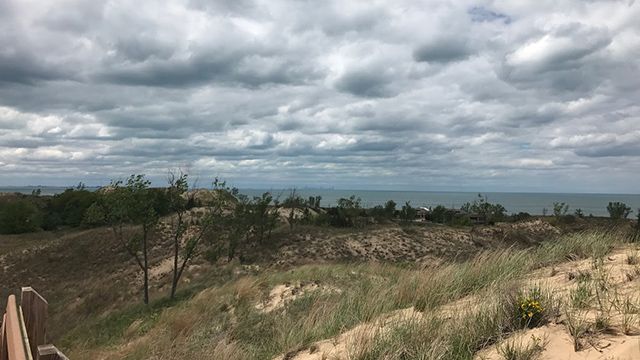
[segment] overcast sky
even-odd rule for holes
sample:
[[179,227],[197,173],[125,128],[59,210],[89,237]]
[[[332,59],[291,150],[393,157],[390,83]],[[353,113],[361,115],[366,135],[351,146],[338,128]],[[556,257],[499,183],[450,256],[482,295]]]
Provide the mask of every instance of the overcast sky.
[[589,0],[447,1],[378,1],[186,0],[84,1],[0,0],[0,185],[65,185],[83,181],[91,186],[133,173],[147,173],[159,184],[170,167],[186,169],[204,185],[216,174],[241,187],[317,186],[353,189],[614,192],[638,193],[640,165],[640,1]]

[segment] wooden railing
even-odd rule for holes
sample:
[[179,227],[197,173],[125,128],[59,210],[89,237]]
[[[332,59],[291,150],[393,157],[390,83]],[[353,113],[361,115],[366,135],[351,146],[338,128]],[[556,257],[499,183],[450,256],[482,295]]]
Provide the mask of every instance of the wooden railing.
[[22,287],[20,303],[19,305],[15,295],[9,295],[7,303],[6,312],[3,317],[0,338],[0,360],[69,360],[55,346],[46,344],[46,327],[48,304],[46,300],[30,287]]

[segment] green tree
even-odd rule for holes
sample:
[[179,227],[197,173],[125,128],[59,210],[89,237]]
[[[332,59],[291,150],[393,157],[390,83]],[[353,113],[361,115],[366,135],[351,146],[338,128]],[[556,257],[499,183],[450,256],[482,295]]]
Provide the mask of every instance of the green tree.
[[393,218],[395,216],[396,206],[397,205],[393,200],[389,200],[385,203],[384,208],[384,212],[385,216],[389,219]]
[[50,226],[60,225],[64,225],[76,227],[82,224],[86,212],[89,207],[99,200],[99,196],[96,192],[88,191],[81,182],[76,188],[70,188],[59,194],[54,195],[49,204],[48,209],[48,216],[59,221],[59,224],[54,224],[50,219],[48,222]]
[[100,202],[95,202],[85,211],[82,223],[84,225],[90,227],[105,225],[107,222],[105,206]]
[[251,225],[250,217],[251,211],[251,201],[247,196],[238,194],[236,197],[237,201],[231,216],[227,218],[227,224],[229,224],[230,233],[228,235],[228,259],[230,260],[234,258],[238,247],[243,239],[246,244],[249,240]]
[[[110,188],[105,195],[106,220],[112,230],[114,238],[118,241],[135,261],[143,273],[143,300],[145,304],[149,303],[148,253],[149,243],[149,238],[158,221],[158,216],[154,208],[153,198],[149,189],[150,183],[143,174],[137,175],[133,174],[125,181],[112,181]],[[128,227],[131,227],[133,231],[129,231]]]
[[461,211],[462,210],[469,214],[476,214],[484,218],[487,222],[492,223],[496,221],[503,221],[506,215],[506,210],[503,205],[499,204],[493,204],[489,202],[486,196],[482,196],[482,194],[478,194],[477,199],[471,203],[468,202],[461,207]]
[[305,202],[303,198],[297,194],[295,187],[290,192],[289,196],[283,201],[282,206],[289,209],[288,222],[291,230],[294,226],[296,222],[296,212],[304,208],[305,206]]
[[331,226],[340,227],[351,227],[364,225],[364,222],[360,221],[360,216],[367,213],[361,208],[361,199],[353,195],[348,198],[340,198],[337,202],[337,207],[332,207],[327,210],[326,219]]
[[43,217],[40,211],[33,203],[26,199],[14,199],[0,205],[0,233],[5,234],[17,234],[38,231],[41,227]]
[[625,203],[621,202],[609,202],[607,209],[611,219],[617,220],[620,219],[626,219],[632,211],[630,207],[628,207]]
[[[250,204],[250,219],[252,222],[251,226],[254,230],[260,244],[263,244],[265,238],[270,241],[272,231],[277,224],[277,220],[279,216],[277,210],[278,203],[273,198],[270,192],[264,192],[261,197],[254,197],[253,201]],[[270,208],[273,202],[275,209]]]
[[173,261],[172,282],[170,296],[172,300],[175,296],[180,278],[187,263],[195,251],[196,244],[202,237],[202,229],[197,235],[186,240],[184,254],[182,258],[182,263],[179,267],[180,251],[183,238],[187,233],[189,225],[188,212],[187,206],[189,201],[186,196],[188,193],[188,175],[183,173],[177,174],[170,171],[168,179],[168,186],[166,190],[166,197],[162,197],[163,201],[166,198],[168,211],[174,214],[170,216],[169,225],[173,247]]
[[442,205],[438,205],[432,209],[431,214],[431,220],[438,223],[443,223],[447,222],[447,215],[448,209]]
[[400,211],[400,218],[402,222],[407,223],[412,222],[415,218],[417,213],[416,209],[411,206],[409,201],[407,201],[402,207]]
[[569,205],[563,202],[554,202],[553,205],[553,212],[554,216],[558,219],[562,218],[561,217],[566,215],[569,209]]

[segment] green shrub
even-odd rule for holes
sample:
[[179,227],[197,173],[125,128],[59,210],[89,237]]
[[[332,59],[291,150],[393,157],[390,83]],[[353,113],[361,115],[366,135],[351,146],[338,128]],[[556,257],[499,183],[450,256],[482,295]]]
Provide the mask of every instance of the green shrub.
[[478,194],[478,198],[472,203],[467,203],[462,206],[461,210],[469,214],[475,214],[479,215],[485,219],[489,223],[494,223],[498,221],[503,221],[506,216],[506,210],[503,205],[499,204],[493,204],[489,202],[485,195],[483,198],[482,194]]
[[361,199],[353,195],[348,198],[342,198],[338,200],[337,207],[329,209],[328,213],[329,219],[329,225],[337,227],[354,227],[363,225],[361,217],[366,216],[366,211],[361,206]]
[[16,199],[0,205],[0,233],[7,234],[17,234],[37,231],[41,229],[42,221],[42,214],[36,206],[31,202],[25,199]]
[[95,202],[85,211],[83,219],[82,224],[86,226],[98,226],[105,225],[107,222],[106,214],[106,210],[102,204]]
[[511,215],[511,220],[515,222],[522,221],[526,220],[531,218],[531,214],[530,214],[527,212],[519,212],[519,213]]
[[631,212],[632,212],[631,208],[626,205],[625,203],[619,202],[609,202],[607,209],[611,219],[626,219]]
[[54,195],[47,208],[47,218],[46,222],[48,227],[53,228],[61,225],[72,226],[77,226],[81,225],[87,209],[98,200],[99,194],[95,192],[88,191],[81,187],[76,188],[70,188],[59,194]]
[[542,303],[543,301],[541,292],[539,288],[533,288],[526,292],[521,293],[518,297],[515,308],[515,316],[521,327],[533,328],[541,325],[546,321],[545,310]]

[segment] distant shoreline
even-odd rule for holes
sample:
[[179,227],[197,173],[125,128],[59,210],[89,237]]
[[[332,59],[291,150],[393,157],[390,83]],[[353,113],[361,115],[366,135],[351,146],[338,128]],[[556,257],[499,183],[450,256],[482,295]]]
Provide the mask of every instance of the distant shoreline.
[[[568,193],[538,193],[516,192],[481,192],[490,202],[501,204],[507,209],[507,213],[514,214],[521,212],[526,212],[532,215],[542,215],[545,209],[551,215],[554,202],[564,202],[570,206],[569,213],[573,213],[577,209],[581,209],[585,216],[608,216],[606,207],[609,202],[619,201],[625,203],[632,208],[633,212],[629,217],[635,217],[640,206],[640,194]],[[295,191],[304,198],[311,196],[322,196],[321,206],[335,206],[340,198],[347,198],[352,195],[361,198],[363,207],[370,208],[379,205],[383,205],[388,200],[392,200],[401,205],[408,201],[414,206],[434,206],[441,205],[451,208],[460,208],[464,203],[475,201],[479,192],[463,191],[443,191],[357,190],[298,188]],[[35,190],[40,189],[43,196],[51,196],[62,192],[66,189],[75,187],[16,186],[14,187],[0,187],[0,192],[30,194]],[[250,197],[258,196],[267,191],[272,193],[277,198],[285,198],[289,193],[291,189],[256,189],[240,188],[239,192]],[[95,191],[101,187],[87,186],[86,190]]]

